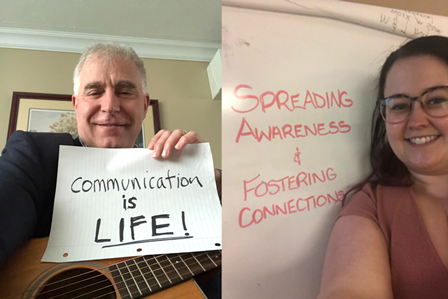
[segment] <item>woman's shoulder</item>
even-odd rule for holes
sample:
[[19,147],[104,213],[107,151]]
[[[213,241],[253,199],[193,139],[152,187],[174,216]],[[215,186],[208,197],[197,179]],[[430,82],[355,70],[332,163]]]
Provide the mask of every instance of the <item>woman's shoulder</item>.
[[359,198],[365,198],[366,196],[375,202],[386,200],[391,197],[395,197],[399,196],[401,197],[405,196],[409,196],[409,186],[390,186],[382,184],[378,181],[370,181],[363,186],[362,189],[355,193],[348,203]]
[[372,181],[367,183],[347,201],[337,217],[337,218],[348,215],[356,215],[368,218],[378,222],[378,217],[384,213],[390,212],[394,210],[404,202],[407,202],[410,198],[409,187],[403,186],[388,186],[381,184],[377,181]]

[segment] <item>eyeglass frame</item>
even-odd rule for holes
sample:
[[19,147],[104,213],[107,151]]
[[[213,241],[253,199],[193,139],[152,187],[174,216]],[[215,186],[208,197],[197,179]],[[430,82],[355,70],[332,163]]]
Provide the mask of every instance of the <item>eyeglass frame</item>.
[[[420,99],[426,94],[437,89],[446,88],[448,89],[448,85],[437,85],[439,86],[430,87],[419,96],[413,97],[411,97],[405,94],[395,94],[376,101],[376,104],[384,121],[388,123],[395,124],[400,123],[404,121],[411,115],[412,105],[413,102],[418,100],[426,114],[431,117],[439,118],[448,116],[448,114],[443,116],[433,116],[429,114],[428,113],[423,102]],[[410,109],[408,115],[402,120],[397,122],[393,122],[387,121],[382,112],[382,103],[386,100],[397,96],[401,96],[409,99],[410,101]]]

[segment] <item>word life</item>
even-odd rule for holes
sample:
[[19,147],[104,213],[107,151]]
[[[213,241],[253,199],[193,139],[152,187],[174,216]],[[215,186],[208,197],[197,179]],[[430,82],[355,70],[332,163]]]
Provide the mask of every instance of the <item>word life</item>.
[[[171,219],[169,214],[158,214],[150,217],[150,223],[146,220],[147,218],[143,215],[126,218],[128,219],[122,218],[118,221],[118,237],[120,244],[115,245],[113,246],[136,244],[133,242],[123,243],[125,238],[125,231],[129,231],[129,236],[133,241],[142,239],[136,237],[135,228],[141,225],[145,225],[144,233],[147,237],[148,226],[150,227],[151,233],[151,237],[156,237],[166,235],[174,235],[174,232],[169,230],[170,226],[169,220]],[[98,243],[112,242],[112,238],[106,238],[101,234],[102,218],[98,218],[96,224],[94,242]],[[186,238],[190,238],[185,221],[185,213],[183,210],[181,213],[183,228],[185,232],[185,237],[178,237],[159,239],[162,241],[173,239]],[[136,241],[140,243],[155,241],[158,239],[151,239],[153,240]],[[135,203],[130,199],[129,200],[135,208]]]

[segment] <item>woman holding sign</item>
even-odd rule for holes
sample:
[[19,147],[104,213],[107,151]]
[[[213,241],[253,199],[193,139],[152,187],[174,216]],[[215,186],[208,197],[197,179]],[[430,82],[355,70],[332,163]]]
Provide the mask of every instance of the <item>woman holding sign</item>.
[[373,171],[365,181],[355,186],[352,190],[362,187],[343,208],[339,215],[331,236],[327,252],[319,298],[448,298],[448,106],[448,37],[430,36],[412,40],[390,55],[384,64],[380,74],[378,99],[373,121],[370,159]]

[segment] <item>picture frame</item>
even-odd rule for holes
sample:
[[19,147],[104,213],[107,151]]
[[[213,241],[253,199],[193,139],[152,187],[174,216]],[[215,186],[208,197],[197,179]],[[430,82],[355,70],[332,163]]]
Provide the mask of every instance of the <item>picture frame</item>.
[[[72,95],[55,94],[20,92],[13,92],[12,102],[10,116],[7,139],[14,131],[19,130],[37,132],[64,132],[72,134],[74,138],[77,136],[76,125],[76,119],[72,102]],[[147,114],[136,142],[137,147],[146,147],[149,141],[160,129],[160,121],[158,104],[158,100],[150,100]]]

